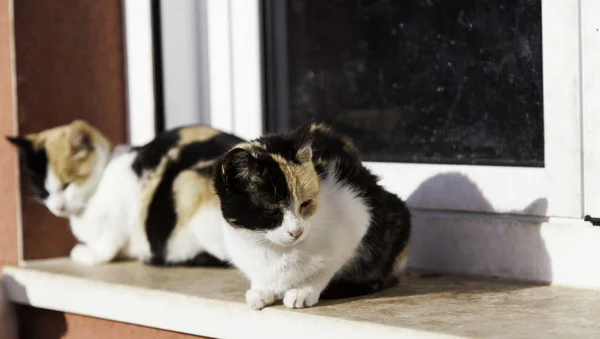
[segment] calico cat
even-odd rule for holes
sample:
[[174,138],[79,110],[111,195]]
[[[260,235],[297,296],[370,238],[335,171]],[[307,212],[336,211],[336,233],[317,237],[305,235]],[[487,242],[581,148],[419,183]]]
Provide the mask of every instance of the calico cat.
[[118,257],[134,258],[153,265],[168,265],[179,264],[221,266],[228,259],[221,235],[221,228],[213,220],[222,220],[218,200],[212,185],[212,172],[215,162],[233,145],[244,140],[206,126],[188,126],[162,133],[149,143],[141,147],[113,146],[98,130],[83,121],[78,120],[67,125],[20,137],[8,137],[9,141],[19,148],[22,166],[37,196],[55,216],[69,218],[71,230],[80,243],[71,250],[71,258],[75,261],[90,265],[108,262]]
[[377,177],[364,167],[350,139],[337,134],[325,125],[311,123],[291,134],[268,136],[237,145],[225,155],[215,170],[215,187],[221,203],[221,209],[227,224],[224,231],[225,243],[233,265],[239,268],[250,280],[251,286],[246,295],[247,304],[256,309],[262,309],[280,298],[289,309],[314,306],[320,298],[345,298],[371,293],[396,284],[406,262],[411,228],[410,214],[403,201],[380,186]]

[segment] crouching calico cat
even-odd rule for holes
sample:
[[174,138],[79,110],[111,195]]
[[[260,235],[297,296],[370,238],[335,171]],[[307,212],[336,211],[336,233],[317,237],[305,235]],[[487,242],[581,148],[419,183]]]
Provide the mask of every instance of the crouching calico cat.
[[250,279],[251,286],[246,295],[247,304],[256,309],[260,309],[281,298],[286,306],[292,308],[311,307],[321,298],[342,298],[362,295],[380,290],[396,283],[406,261],[411,227],[410,214],[405,205],[398,197],[382,188],[378,183],[378,178],[363,166],[351,141],[346,137],[338,135],[325,125],[309,124],[292,134],[267,136],[253,141],[239,144],[229,151],[215,170],[215,188],[220,199],[222,213],[228,224],[224,232],[226,246],[232,262]]
[[99,131],[83,121],[78,120],[66,125],[19,137],[11,137],[7,139],[19,148],[22,167],[28,176],[36,194],[55,216],[69,218],[71,230],[80,243],[71,250],[71,257],[74,261],[92,265],[110,261],[118,257],[133,258],[155,265],[186,264],[199,265],[221,265],[228,259],[224,246],[219,225],[222,218],[212,182],[212,172],[215,162],[233,145],[244,140],[206,126],[188,126],[162,133],[143,147],[113,146]]

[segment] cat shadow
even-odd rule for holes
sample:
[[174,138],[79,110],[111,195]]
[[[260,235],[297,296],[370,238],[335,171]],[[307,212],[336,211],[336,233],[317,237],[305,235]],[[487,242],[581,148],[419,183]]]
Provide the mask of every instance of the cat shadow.
[[[552,280],[551,261],[539,228],[548,217],[530,217],[536,215],[547,215],[548,201],[544,198],[536,199],[521,211],[508,211],[499,215],[491,214],[495,209],[474,182],[464,175],[455,171],[434,176],[425,181],[405,200],[411,208],[413,225],[408,265],[409,276],[393,287],[366,297],[324,301],[318,305],[328,306],[353,300],[393,299],[394,304],[412,298],[396,299],[400,297],[408,297],[428,294],[449,295],[457,297],[494,292],[506,292],[525,289],[547,284]],[[452,192],[452,208],[459,213],[438,212],[448,203],[448,192]],[[414,206],[432,206],[435,211],[418,209]],[[526,224],[519,220],[519,215],[528,215]],[[515,221],[498,223],[493,220],[500,219]],[[472,213],[465,211],[484,211]]]

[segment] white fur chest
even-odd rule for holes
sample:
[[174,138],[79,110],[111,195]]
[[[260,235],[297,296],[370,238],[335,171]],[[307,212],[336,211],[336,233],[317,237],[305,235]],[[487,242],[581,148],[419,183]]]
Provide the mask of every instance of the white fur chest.
[[309,276],[323,268],[327,263],[326,257],[320,253],[312,253],[302,250],[300,246],[293,248],[276,247],[249,241],[247,231],[239,230],[226,226],[225,239],[228,250],[233,262],[249,279],[254,287],[281,293],[302,283]]
[[312,224],[305,238],[298,243],[290,246],[281,246],[268,242],[261,233],[225,226],[225,237],[226,245],[233,262],[250,280],[253,288],[269,290],[279,294],[306,283],[314,276],[324,271],[337,272],[347,261],[352,258],[358,245],[368,229],[370,221],[370,214],[367,207],[359,197],[349,188],[329,180],[324,180],[321,186],[321,196],[317,213],[310,220]]
[[[135,153],[127,153],[114,158],[107,166],[96,191],[89,201],[83,213],[79,216],[70,217],[70,223],[72,232],[79,241],[90,246],[96,246],[98,251],[102,252],[104,247],[110,247],[119,246],[119,251],[130,257],[145,257],[149,255],[149,247],[144,233],[139,221],[139,180],[131,168],[131,164],[135,157]],[[110,246],[103,245],[110,242]]]

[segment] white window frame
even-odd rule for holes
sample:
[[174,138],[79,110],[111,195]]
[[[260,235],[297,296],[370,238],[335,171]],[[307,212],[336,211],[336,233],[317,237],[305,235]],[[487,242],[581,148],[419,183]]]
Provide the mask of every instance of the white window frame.
[[206,20],[199,20],[199,18],[205,17],[206,1],[188,0],[164,1],[160,2],[163,79],[165,129],[171,129],[182,125],[204,123],[209,121],[208,113],[210,109],[208,78],[205,74],[208,70],[207,45]]
[[593,0],[581,0],[581,38],[582,96],[584,100],[583,111],[583,152],[584,170],[583,174],[584,190],[584,214],[599,218],[600,214],[600,95],[600,27],[597,14],[600,9],[600,2]]
[[153,47],[151,8],[150,0],[122,0],[124,28],[125,46],[126,83],[127,95],[128,129],[129,142],[134,145],[141,145],[153,139],[155,135],[155,109],[154,86]]
[[213,126],[236,134],[243,138],[249,139],[259,137],[263,131],[262,106],[262,77],[260,23],[260,0],[203,0],[206,1],[208,29],[208,58],[210,85],[210,121]]
[[[542,8],[545,147],[545,168],[456,165],[390,163],[371,162],[367,165],[381,176],[383,184],[392,191],[409,200],[412,207],[424,209],[503,213],[581,218],[583,205],[582,192],[580,67],[579,7],[577,2],[544,0]],[[211,93],[211,122],[217,126],[246,138],[253,138],[261,135],[263,122],[262,111],[262,78],[260,58],[260,29],[259,0],[208,0],[209,61],[211,69],[211,87],[219,89]],[[462,174],[478,188],[454,186],[455,176],[442,176],[449,173]],[[422,184],[436,175],[440,175],[434,188]],[[486,200],[481,201],[481,193]],[[226,18],[230,19],[228,26]]]

